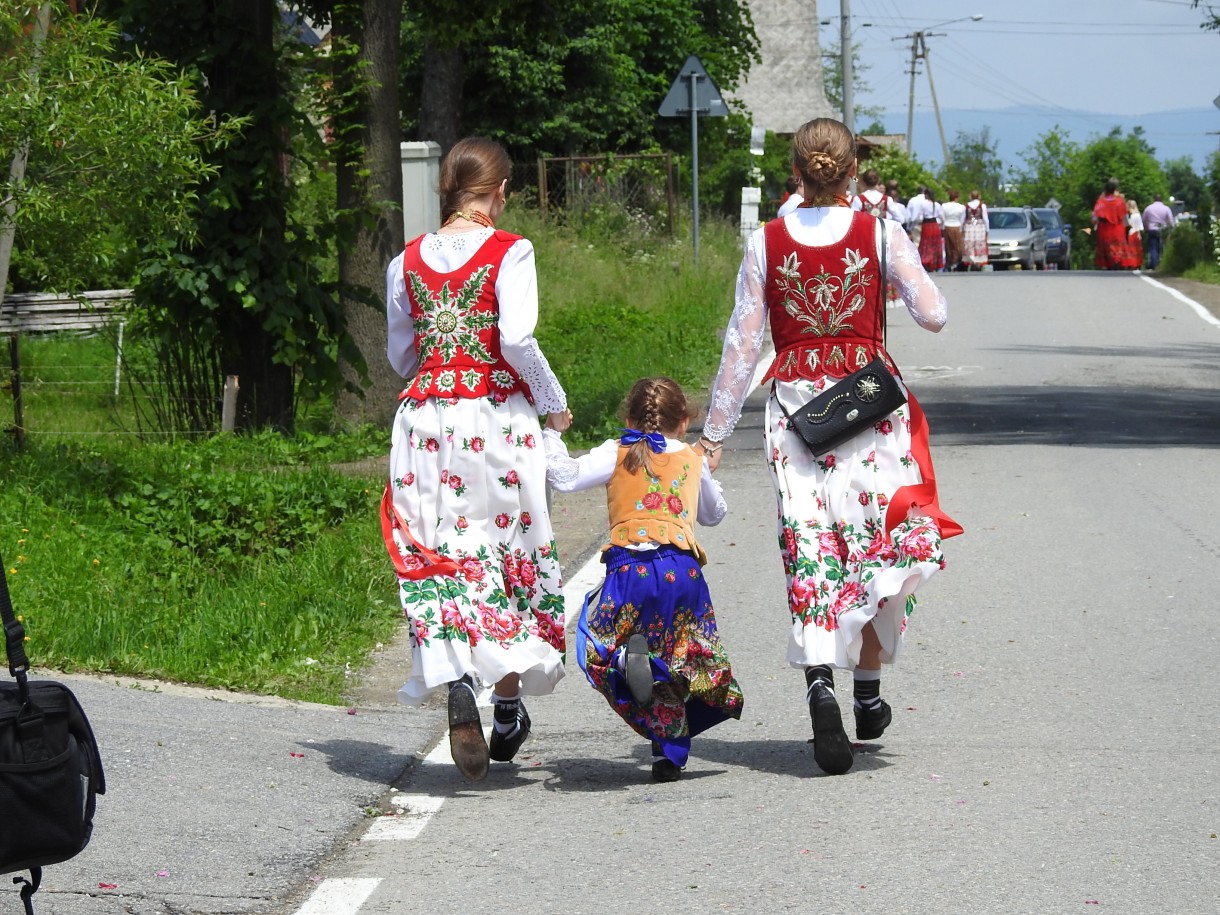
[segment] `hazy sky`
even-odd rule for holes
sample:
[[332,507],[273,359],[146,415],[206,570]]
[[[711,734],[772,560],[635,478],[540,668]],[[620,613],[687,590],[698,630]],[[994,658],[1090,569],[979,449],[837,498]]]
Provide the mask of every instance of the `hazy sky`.
[[[1192,8],[1190,0],[935,0],[850,0],[850,14],[862,60],[869,68],[862,76],[872,89],[857,96],[855,103],[905,113],[908,107],[911,39],[913,31],[944,33],[926,38],[938,102],[941,108],[1004,108],[1015,104],[1119,114],[1135,114],[1207,106],[1215,115],[1200,131],[1220,130],[1220,109],[1212,108],[1212,100],[1220,94],[1220,33],[1200,30],[1205,10]],[[820,29],[823,49],[838,38],[840,0],[818,0],[818,17],[832,21]],[[932,108],[925,65],[921,62],[916,80],[916,110]],[[1214,8],[1220,13],[1220,0],[1204,0]],[[967,19],[981,13],[981,22]]]

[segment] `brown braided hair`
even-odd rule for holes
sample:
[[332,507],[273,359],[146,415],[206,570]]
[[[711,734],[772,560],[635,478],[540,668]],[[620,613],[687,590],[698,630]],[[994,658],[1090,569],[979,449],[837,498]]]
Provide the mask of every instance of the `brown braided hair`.
[[[645,433],[656,432],[672,437],[678,432],[684,421],[688,422],[697,416],[697,408],[687,397],[677,382],[665,375],[638,380],[624,400],[623,413],[627,426]],[[634,473],[642,469],[650,476],[655,476],[652,460],[654,454],[645,439],[628,446],[623,465],[628,472]]]

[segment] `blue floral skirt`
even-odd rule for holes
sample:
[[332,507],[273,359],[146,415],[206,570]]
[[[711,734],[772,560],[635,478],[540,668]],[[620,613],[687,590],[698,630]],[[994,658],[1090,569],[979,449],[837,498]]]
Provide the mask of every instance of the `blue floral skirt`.
[[[740,719],[744,700],[719,637],[715,615],[702,569],[690,553],[667,544],[655,550],[632,550],[614,546],[605,552],[606,576],[600,590],[587,595],[577,630],[578,662],[592,686],[605,697],[612,708],[640,735],[658,743],[667,757],[680,767],[686,764],[692,736],[730,718]],[[655,683],[650,706],[635,704],[622,673],[613,663],[614,652],[638,631],[648,640]]]

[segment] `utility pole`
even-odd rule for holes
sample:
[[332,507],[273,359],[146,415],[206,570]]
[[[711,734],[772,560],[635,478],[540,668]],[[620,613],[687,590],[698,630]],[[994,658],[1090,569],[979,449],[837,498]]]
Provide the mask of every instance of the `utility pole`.
[[913,121],[915,81],[920,44],[922,40],[922,32],[916,32],[909,36],[912,41],[911,50],[910,75],[908,109],[907,136],[907,150],[912,156],[914,152],[913,139]]
[[840,39],[841,57],[843,121],[846,127],[854,133],[854,80],[852,62],[852,56],[850,0],[840,0]]
[[937,125],[943,153],[943,164],[946,166],[950,164],[950,153],[946,142],[941,115],[937,99],[927,47],[924,43],[923,54]]
[[946,34],[933,32],[929,29],[969,20],[976,22],[984,19],[982,15],[976,14],[970,16],[939,23],[927,29],[915,31],[908,35],[893,39],[894,41],[910,39],[911,43],[910,78],[908,106],[907,139],[908,152],[914,154],[913,133],[913,125],[915,82],[919,60],[924,60],[927,67],[928,79],[944,157],[944,164],[950,164],[950,156],[944,133],[943,126],[932,75],[926,42],[927,37],[942,37]]

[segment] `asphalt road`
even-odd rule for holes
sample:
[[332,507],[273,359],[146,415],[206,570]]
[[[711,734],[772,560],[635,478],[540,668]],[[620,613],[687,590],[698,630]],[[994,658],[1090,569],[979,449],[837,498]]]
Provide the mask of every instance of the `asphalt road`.
[[[646,745],[615,718],[573,664],[556,695],[529,702],[535,730],[515,765],[496,764],[485,782],[467,785],[446,760],[442,708],[396,708],[390,697],[403,661],[400,646],[388,648],[352,711],[111,680],[71,679],[101,739],[111,791],[100,800],[94,841],[78,858],[46,870],[39,913],[240,913],[280,915],[387,915],[393,913],[1011,912],[1212,913],[1220,910],[1220,698],[1214,587],[1220,578],[1216,517],[1220,516],[1220,322],[1138,276],[1079,273],[943,276],[951,322],[940,336],[923,332],[900,311],[891,311],[889,346],[929,415],[943,505],[967,530],[947,545],[948,567],[922,590],[903,657],[881,682],[896,718],[882,740],[860,746],[850,774],[826,778],[813,763],[801,675],[784,661],[787,620],[771,492],[760,452],[761,394],[753,398],[720,466],[731,515],[702,536],[723,636],[746,697],[745,716],[696,739],[684,780],[661,786],[650,781]],[[590,565],[603,510],[597,493],[557,498],[554,508],[573,608],[597,575]],[[15,893],[0,889],[0,914],[21,910]],[[839,698],[848,710],[851,691],[842,677]]]

